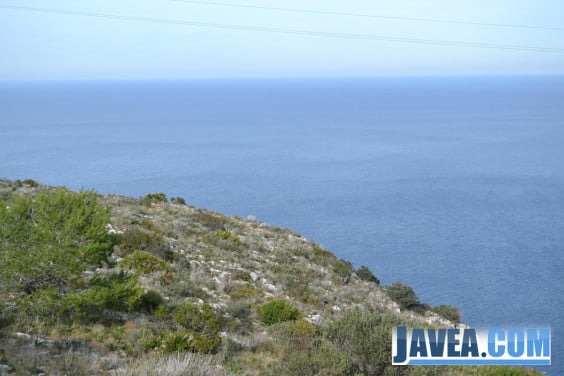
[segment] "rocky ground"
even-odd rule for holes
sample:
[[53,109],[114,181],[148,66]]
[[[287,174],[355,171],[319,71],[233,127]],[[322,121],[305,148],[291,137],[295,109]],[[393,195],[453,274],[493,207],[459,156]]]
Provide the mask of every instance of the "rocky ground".
[[[99,195],[98,199],[111,210],[106,232],[116,239],[108,262],[83,272],[84,285],[100,277],[122,272],[135,277],[136,286],[155,295],[158,301],[150,311],[116,310],[104,308],[102,318],[83,320],[51,318],[48,323],[36,314],[22,319],[6,317],[0,340],[0,374],[75,375],[98,374],[149,375],[278,374],[282,368],[286,374],[335,374],[320,368],[298,371],[280,367],[283,362],[290,362],[291,346],[301,346],[315,357],[318,346],[334,346],[336,351],[342,351],[324,336],[324,328],[353,310],[373,315],[389,314],[400,322],[429,326],[452,326],[457,325],[422,305],[409,310],[391,296],[375,277],[363,273],[314,242],[290,230],[274,227],[256,220],[228,216],[187,205],[182,198],[167,199],[164,194],[150,194],[138,199],[115,195]],[[190,351],[176,352],[167,333],[180,328],[177,313],[181,307],[195,307],[205,313],[206,305],[218,317],[217,332],[221,343],[206,354],[194,354]],[[8,201],[15,196],[30,197],[57,189],[28,181],[0,180],[0,200]],[[285,301],[300,312],[292,323],[265,324],[264,306],[270,301]],[[421,374],[477,374],[461,370],[438,368]],[[14,294],[4,294],[2,301],[5,307],[13,306]],[[353,370],[355,359],[344,359],[352,365],[346,370]],[[365,374],[389,374],[383,367],[380,371]],[[393,374],[416,374],[396,369]]]

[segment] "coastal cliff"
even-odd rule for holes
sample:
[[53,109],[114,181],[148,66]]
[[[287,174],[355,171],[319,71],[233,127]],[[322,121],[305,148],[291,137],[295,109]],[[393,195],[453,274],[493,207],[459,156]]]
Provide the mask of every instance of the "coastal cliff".
[[384,287],[367,267],[356,268],[314,242],[292,231],[271,226],[251,218],[232,217],[187,205],[184,198],[167,198],[163,193],[154,193],[138,198],[82,192],[41,185],[32,180],[16,181],[0,180],[0,278],[3,288],[0,294],[0,374],[87,375],[357,375],[535,375],[535,371],[502,367],[391,367],[391,328],[399,324],[450,327],[459,325],[460,315],[453,306],[431,307],[420,302],[411,288],[400,283]]

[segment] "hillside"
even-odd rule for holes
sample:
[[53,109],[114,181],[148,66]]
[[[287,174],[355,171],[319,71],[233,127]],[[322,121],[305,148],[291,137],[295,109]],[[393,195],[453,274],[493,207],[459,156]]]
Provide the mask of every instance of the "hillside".
[[20,181],[0,180],[0,279],[3,287],[0,296],[0,374],[89,375],[393,375],[528,375],[537,372],[511,368],[391,367],[391,328],[399,324],[435,326],[453,326],[460,317],[456,309],[449,306],[431,307],[419,302],[412,289],[400,283],[383,287],[367,267],[355,268],[318,244],[289,230],[273,227],[255,220],[228,216],[187,205],[182,198],[168,198],[163,194],[150,194],[138,199],[121,196],[79,192],[41,185],[32,180]]

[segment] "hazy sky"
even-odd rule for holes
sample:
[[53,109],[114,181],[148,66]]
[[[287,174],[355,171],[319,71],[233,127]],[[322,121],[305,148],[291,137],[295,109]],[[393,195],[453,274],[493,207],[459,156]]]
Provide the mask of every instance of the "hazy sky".
[[[306,35],[295,35],[88,17],[75,15],[49,14],[0,8],[0,79],[56,79],[230,77],[251,76],[362,76],[460,74],[564,74],[564,53],[476,48],[354,39],[343,39]],[[215,0],[229,3],[391,16],[558,27],[563,30],[500,27],[326,15],[197,4],[166,0],[0,0],[0,4],[83,12],[224,24],[351,34],[527,46],[564,48],[564,1],[560,0],[415,0],[392,1],[362,0]]]

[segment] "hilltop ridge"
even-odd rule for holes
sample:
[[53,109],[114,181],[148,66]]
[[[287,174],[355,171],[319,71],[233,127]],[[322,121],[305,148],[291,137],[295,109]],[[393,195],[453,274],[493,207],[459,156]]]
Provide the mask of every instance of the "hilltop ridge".
[[[447,375],[486,374],[467,367],[393,367],[389,365],[391,354],[391,327],[400,324],[449,327],[456,326],[461,316],[453,306],[431,307],[419,302],[412,289],[400,283],[384,287],[367,267],[355,268],[318,244],[292,231],[268,225],[257,220],[229,216],[188,205],[183,198],[168,198],[162,193],[149,194],[138,199],[116,195],[102,195],[41,185],[32,180],[18,181],[0,180],[0,234],[5,240],[0,251],[0,279],[7,287],[0,295],[0,374],[133,374],[206,375],[219,374],[356,375]],[[22,264],[18,258],[23,254],[34,256]],[[523,375],[537,373],[520,369]]]

